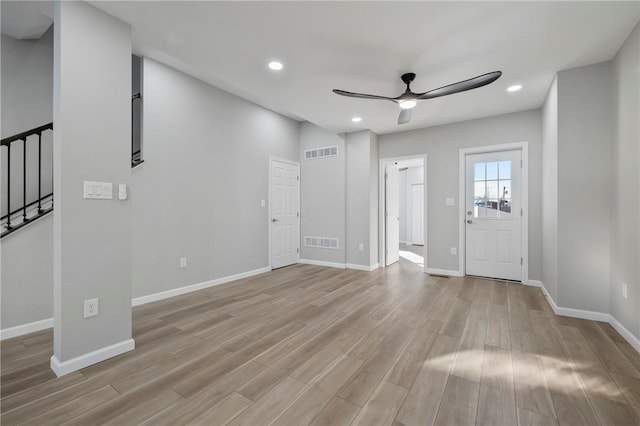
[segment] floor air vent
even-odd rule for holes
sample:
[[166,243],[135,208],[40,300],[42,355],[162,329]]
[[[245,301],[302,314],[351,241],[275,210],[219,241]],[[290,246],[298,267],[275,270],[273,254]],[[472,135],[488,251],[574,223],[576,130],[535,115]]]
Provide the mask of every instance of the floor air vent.
[[315,149],[305,150],[305,160],[319,159],[321,158],[337,156],[338,154],[338,146],[327,147],[319,148]]
[[307,247],[323,248],[330,249],[339,249],[339,243],[338,239],[334,238],[330,238],[316,237],[305,236],[304,241],[304,245]]

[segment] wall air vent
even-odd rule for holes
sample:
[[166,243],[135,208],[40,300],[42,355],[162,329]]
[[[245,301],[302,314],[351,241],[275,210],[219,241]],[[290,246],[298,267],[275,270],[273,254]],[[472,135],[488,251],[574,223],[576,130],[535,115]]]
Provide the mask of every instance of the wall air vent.
[[305,153],[305,160],[320,159],[322,158],[338,156],[338,146],[327,147],[319,148],[315,149],[305,150],[304,155]]
[[315,237],[305,236],[304,243],[305,247],[310,247],[330,249],[339,249],[339,241],[337,238],[333,238]]

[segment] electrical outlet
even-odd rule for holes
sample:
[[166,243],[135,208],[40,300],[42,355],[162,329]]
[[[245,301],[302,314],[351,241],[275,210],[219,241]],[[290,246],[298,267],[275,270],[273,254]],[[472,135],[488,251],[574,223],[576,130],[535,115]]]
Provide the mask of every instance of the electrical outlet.
[[622,297],[625,299],[627,299],[628,295],[628,288],[627,283],[622,283]]
[[186,268],[187,266],[187,258],[185,257],[181,257],[180,260],[180,267],[182,268]]
[[359,243],[358,248],[359,251],[364,251],[364,245],[363,243]]
[[451,247],[450,251],[452,256],[456,256],[457,254],[457,248],[455,247]]
[[90,317],[97,316],[99,313],[99,300],[100,299],[97,298],[93,299],[88,299],[84,301],[84,318],[88,318]]

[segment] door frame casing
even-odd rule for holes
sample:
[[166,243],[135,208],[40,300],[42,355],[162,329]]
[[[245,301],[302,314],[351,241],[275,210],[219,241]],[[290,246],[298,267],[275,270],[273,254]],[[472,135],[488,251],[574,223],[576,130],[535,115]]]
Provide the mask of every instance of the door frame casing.
[[529,261],[528,244],[529,240],[528,221],[529,214],[528,203],[528,194],[529,190],[528,179],[528,172],[529,168],[528,159],[528,141],[494,145],[464,148],[459,149],[459,218],[459,272],[461,276],[466,276],[466,242],[465,221],[466,199],[465,195],[466,191],[466,155],[506,151],[520,150],[522,163],[521,176],[521,202],[522,208],[521,233],[522,268],[521,281],[524,285],[528,283],[528,269]]
[[386,268],[386,255],[385,251],[386,241],[386,222],[385,209],[386,195],[385,168],[388,163],[392,163],[396,161],[406,160],[420,158],[423,160],[423,183],[424,187],[423,202],[423,209],[424,217],[423,224],[424,262],[423,273],[427,271],[427,257],[428,253],[427,246],[427,225],[428,221],[427,198],[427,154],[420,154],[416,155],[411,155],[379,159],[379,194],[378,198],[379,202],[379,239],[378,251],[379,255],[379,265]]
[[297,219],[297,252],[296,263],[299,263],[301,247],[301,216],[300,212],[301,200],[301,178],[300,169],[301,171],[300,163],[293,161],[273,156],[269,156],[268,171],[268,206],[267,210],[268,238],[268,265],[269,269],[273,270],[272,259],[272,226],[271,222],[272,216],[272,165],[273,161],[277,161],[283,163],[295,166],[297,167],[298,184],[297,205],[297,210],[298,214]]

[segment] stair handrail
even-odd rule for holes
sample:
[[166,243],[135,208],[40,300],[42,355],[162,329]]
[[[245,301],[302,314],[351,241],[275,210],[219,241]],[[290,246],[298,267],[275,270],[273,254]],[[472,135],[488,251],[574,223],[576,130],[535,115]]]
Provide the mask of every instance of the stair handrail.
[[17,134],[12,136],[7,137],[2,139],[0,145],[4,146],[8,145],[13,142],[18,140],[22,140],[30,136],[35,135],[49,129],[53,130],[53,122],[46,124]]

